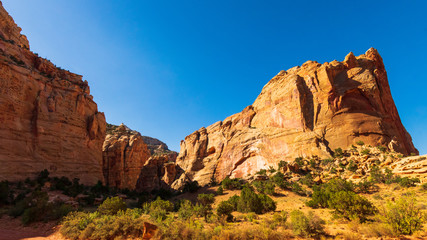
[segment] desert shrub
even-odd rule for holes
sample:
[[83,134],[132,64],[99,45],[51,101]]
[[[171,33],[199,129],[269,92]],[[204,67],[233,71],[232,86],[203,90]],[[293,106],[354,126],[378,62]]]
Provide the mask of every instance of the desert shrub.
[[380,145],[381,146],[377,146],[377,149],[384,153],[387,151],[387,147]]
[[217,189],[216,193],[218,194],[216,195],[223,195],[224,194],[223,189],[222,185],[221,187],[220,185]]
[[427,189],[427,183],[423,183],[420,187],[422,190],[426,191]]
[[400,234],[411,235],[416,231],[421,230],[423,223],[426,219],[425,215],[420,208],[416,204],[416,198],[412,195],[404,196],[397,200],[396,203],[388,202],[388,203],[382,214],[386,221],[396,232]]
[[126,203],[119,197],[110,197],[112,198],[108,198],[100,205],[99,205],[97,210],[100,214],[107,215],[113,215],[117,213],[118,211],[127,209],[126,208]]
[[232,204],[227,201],[221,201],[217,208],[217,215],[220,216],[226,216],[227,220],[228,221],[232,221],[233,217],[232,213],[234,209]]
[[261,169],[257,172],[256,173],[256,174],[266,176],[267,174],[267,170],[265,169]]
[[95,185],[91,187],[90,192],[96,195],[96,196],[105,195],[109,193],[110,192],[110,188],[108,187],[103,185],[101,181],[98,181]]
[[295,234],[302,237],[318,237],[323,234],[324,234],[324,221],[322,220],[311,212],[310,211],[307,217],[303,212],[298,210],[293,210],[290,215],[291,221],[291,226],[294,233]]
[[305,195],[305,193],[302,187],[299,183],[295,182],[294,181],[291,185],[291,191],[299,195]]
[[185,192],[195,193],[200,187],[197,181],[194,181],[190,182],[186,182],[184,186],[182,191]]
[[10,194],[10,191],[9,182],[5,181],[1,181],[3,182],[0,182],[0,206],[8,203],[8,199]]
[[355,191],[358,193],[370,193],[374,192],[378,190],[378,186],[372,181],[368,181],[364,180],[362,181],[361,181],[355,185]]
[[281,160],[280,162],[279,160],[278,166],[279,170],[284,168],[289,164],[285,161]]
[[302,157],[299,157],[295,158],[294,162],[300,167],[302,167],[304,164],[303,158]]
[[416,185],[416,183],[420,183],[420,180],[417,178],[412,178],[406,177],[400,178],[402,177],[396,177],[395,183],[396,182],[402,187],[408,188],[409,187],[415,187]]
[[271,177],[271,181],[277,186],[282,189],[284,189],[289,188],[289,184],[285,179],[284,173],[278,172]]
[[327,159],[322,160],[321,164],[325,166],[329,164],[334,162],[334,159],[329,158]]
[[235,179],[231,179],[228,177],[221,182],[222,187],[225,189],[232,190],[236,189],[238,190],[242,189],[242,185],[241,180],[237,178]]
[[261,202],[262,207],[262,211],[263,213],[266,212],[275,211],[276,209],[276,202],[268,196],[264,194],[258,194],[258,196]]
[[234,211],[245,212],[254,212],[260,214],[276,210],[276,203],[268,196],[264,194],[256,194],[250,185],[245,185],[242,190],[239,197],[236,195],[228,199],[227,202],[232,206]]
[[312,187],[314,184],[313,177],[311,173],[309,173],[305,175],[299,180],[300,183],[309,187]]
[[215,199],[213,194],[199,194],[197,199],[201,206],[201,214],[206,220],[208,216],[212,214],[212,204],[214,203]]
[[174,210],[174,204],[171,202],[166,200],[162,200],[159,196],[156,200],[150,203],[144,203],[143,206],[143,211],[147,214],[148,214],[154,219],[158,221],[162,221],[166,219],[169,212],[170,212]]
[[352,160],[351,159],[348,165],[347,168],[349,171],[355,172],[358,168],[357,164]]
[[258,192],[263,193],[270,195],[274,195],[275,193],[275,185],[272,181],[266,180],[268,181],[254,181],[252,184],[254,185]]
[[41,221],[48,221],[57,220],[61,218],[67,214],[72,210],[71,206],[59,203],[49,203],[47,193],[39,191],[34,191],[30,196],[23,199],[17,202],[9,211],[9,215],[15,217],[22,216],[21,219],[24,225],[34,222]]
[[50,174],[48,170],[47,169],[43,169],[45,170],[41,171],[36,179],[36,180],[40,185],[44,185],[45,182],[49,181],[49,174]]
[[323,184],[319,186],[314,186],[313,189],[312,199],[311,200],[307,202],[307,205],[313,208],[319,208],[317,207],[326,208],[329,206],[328,203],[329,199],[331,198],[334,193],[342,191],[353,191],[354,187],[352,183],[341,179],[333,179],[328,182]]
[[392,237],[396,236],[396,234],[392,227],[389,224],[380,222],[368,222],[363,224],[362,224],[358,227],[357,231],[364,235],[366,237],[371,238]]
[[273,228],[274,228],[279,225],[284,226],[285,226],[286,222],[288,218],[288,212],[284,211],[280,211],[282,212],[277,212],[273,214]]
[[93,213],[73,212],[66,216],[63,221],[59,232],[64,236],[70,239],[116,239],[117,237],[121,237],[128,238],[126,237],[136,238],[141,237],[143,233],[144,220],[141,217],[141,209],[128,209],[125,211],[120,211],[115,215],[101,215],[97,212]]
[[334,210],[334,215],[350,220],[356,219],[361,222],[365,222],[369,216],[373,216],[377,211],[376,207],[364,197],[360,196],[353,192],[347,191],[341,191],[333,194],[328,201],[328,207]]
[[179,201],[177,205],[175,205],[175,208],[178,212],[178,217],[185,220],[191,218],[194,214],[195,216],[194,205],[189,200],[185,199],[180,201]]
[[366,155],[370,154],[370,149],[363,149],[361,152],[362,155]]
[[362,141],[357,141],[356,144],[360,146],[363,146],[365,143]]
[[334,155],[333,153],[334,157],[339,158],[344,156],[344,152],[343,152],[342,148],[337,148],[336,150],[335,148]]
[[270,166],[268,170],[270,173],[275,173],[276,171],[276,169],[274,167]]

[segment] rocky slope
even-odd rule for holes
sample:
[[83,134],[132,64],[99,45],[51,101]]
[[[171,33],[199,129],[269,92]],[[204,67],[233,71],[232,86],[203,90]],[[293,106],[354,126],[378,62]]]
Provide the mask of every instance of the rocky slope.
[[[410,136],[402,125],[390,91],[386,71],[381,57],[376,50],[371,48],[365,54],[355,57],[352,53],[348,54],[343,62],[334,61],[322,64],[313,61],[309,61],[300,66],[281,72],[267,83],[254,103],[242,111],[206,128],[202,128],[188,136],[181,143],[181,149],[176,163],[186,172],[185,176],[181,176],[180,181],[184,178],[198,181],[202,186],[213,180],[219,181],[228,176],[235,177],[245,177],[269,166],[276,166],[280,160],[290,161],[300,156],[305,157],[315,155],[321,158],[328,158],[333,150],[339,147],[346,148],[357,141],[362,141],[372,146],[385,145],[391,150],[405,154],[419,154],[413,144]],[[175,184],[177,188],[183,184]]]
[[157,139],[149,137],[143,136],[138,132],[130,129],[123,124],[118,126],[108,124],[107,131],[107,135],[103,147],[103,170],[105,179],[108,184],[115,187],[141,191],[149,191],[161,188],[167,188],[175,179],[177,172],[175,164],[177,153],[169,150],[166,144]]
[[82,183],[91,184],[103,179],[102,174],[102,144],[104,140],[106,124],[104,114],[98,111],[97,106],[91,95],[87,81],[82,81],[82,76],[60,69],[49,61],[40,57],[29,50],[29,44],[26,37],[20,33],[20,29],[6,11],[0,3],[0,140],[0,180],[21,180],[28,177],[33,177],[43,169],[48,169],[52,176],[66,176],[70,178],[80,178]]

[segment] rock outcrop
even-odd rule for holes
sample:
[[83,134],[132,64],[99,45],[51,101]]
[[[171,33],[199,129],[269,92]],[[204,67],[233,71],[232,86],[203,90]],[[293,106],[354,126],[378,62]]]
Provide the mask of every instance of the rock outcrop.
[[424,156],[413,156],[404,158],[399,161],[395,162],[392,164],[390,166],[393,171],[393,173],[399,175],[403,177],[409,177],[416,178],[420,179],[421,183],[427,183],[427,155],[422,155]]
[[35,176],[44,169],[48,169],[52,176],[66,176],[70,178],[79,178],[84,184],[93,184],[102,179],[102,146],[105,136],[106,124],[104,114],[98,111],[97,106],[91,95],[87,81],[82,81],[82,76],[60,69],[49,61],[40,57],[29,50],[29,44],[26,37],[20,33],[20,29],[6,11],[0,3],[0,150],[0,180],[16,181]]
[[108,124],[107,131],[107,135],[103,147],[103,169],[105,180],[108,185],[120,188],[126,188],[131,190],[144,191],[149,191],[162,188],[169,188],[169,185],[174,181],[177,174],[175,162],[178,153],[169,150],[166,144],[157,139],[149,137],[143,136],[138,132],[130,129],[123,124],[118,126]]
[[276,166],[280,160],[289,161],[298,157],[317,156],[321,158],[328,158],[333,150],[339,147],[346,148],[358,141],[374,146],[383,145],[394,151],[406,154],[419,154],[412,142],[411,138],[403,126],[392,98],[385,68],[381,57],[376,50],[371,48],[364,54],[357,57],[352,53],[348,54],[343,62],[334,61],[322,64],[313,61],[309,61],[300,66],[281,72],[268,82],[254,103],[240,112],[210,126],[199,130],[186,137],[181,143],[181,149],[176,162],[186,172],[186,176],[204,186],[213,180],[220,181],[226,177],[245,177],[269,166]]

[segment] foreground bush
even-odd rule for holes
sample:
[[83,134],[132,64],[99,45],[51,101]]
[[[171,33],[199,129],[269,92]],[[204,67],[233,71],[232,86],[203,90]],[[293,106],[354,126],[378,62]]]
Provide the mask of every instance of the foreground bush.
[[126,208],[126,203],[119,197],[110,197],[112,198],[108,198],[100,205],[99,206],[97,210],[100,214],[109,215],[113,215],[120,211],[121,210],[125,210]]
[[174,204],[171,202],[166,200],[162,200],[159,196],[156,200],[150,203],[144,203],[143,207],[143,211],[147,214],[148,214],[154,219],[158,221],[162,221],[166,219],[168,213],[174,210]]
[[294,233],[295,234],[302,237],[318,237],[323,234],[324,234],[324,221],[317,216],[315,215],[311,212],[306,216],[303,212],[298,210],[293,210],[290,215],[291,221],[291,226]]
[[141,209],[128,209],[125,211],[120,211],[115,215],[102,215],[97,212],[93,213],[73,212],[66,216],[63,221],[61,226],[60,233],[67,238],[75,240],[80,239],[96,240],[101,239],[114,239],[117,237],[127,238],[125,237],[136,238],[141,237],[143,233],[144,219],[140,217],[142,213]]
[[423,223],[426,219],[425,215],[420,208],[421,207],[416,206],[416,199],[412,196],[404,196],[398,200],[394,203],[389,202],[383,212],[384,217],[386,222],[391,225],[391,226],[398,234],[411,235],[416,231],[421,230]]

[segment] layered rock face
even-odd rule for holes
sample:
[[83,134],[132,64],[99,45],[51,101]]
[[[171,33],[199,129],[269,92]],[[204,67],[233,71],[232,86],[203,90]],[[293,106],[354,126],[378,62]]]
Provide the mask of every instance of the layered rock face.
[[106,138],[103,147],[103,170],[106,183],[117,188],[127,188],[132,190],[145,191],[150,191],[155,189],[166,188],[174,181],[177,171],[175,164],[177,153],[169,150],[166,144],[157,139],[149,137],[143,136],[138,132],[130,129],[123,124],[119,126],[108,125]]
[[419,153],[413,144],[410,136],[402,125],[390,91],[386,71],[381,57],[376,50],[371,48],[365,54],[355,57],[352,53],[348,54],[343,62],[334,61],[322,64],[313,61],[309,61],[300,66],[281,72],[268,82],[254,103],[242,111],[206,128],[202,128],[188,136],[181,143],[181,150],[176,162],[186,173],[187,178],[198,181],[203,186],[213,180],[220,181],[226,177],[245,177],[269,166],[276,166],[280,160],[288,161],[301,156],[306,157],[315,155],[321,158],[329,157],[332,150],[339,147],[346,148],[358,141],[374,146],[383,145],[403,154]]
[[48,60],[39,57],[29,50],[29,44],[25,36],[20,33],[21,29],[15,24],[13,20],[0,4],[0,150],[0,180],[16,181],[35,176],[44,169],[48,169],[52,176],[66,176],[70,178],[79,178],[84,184],[93,184],[102,179],[102,146],[105,136],[106,124],[104,114],[98,111],[97,106],[91,95],[87,81],[82,81],[82,76],[58,68]]

